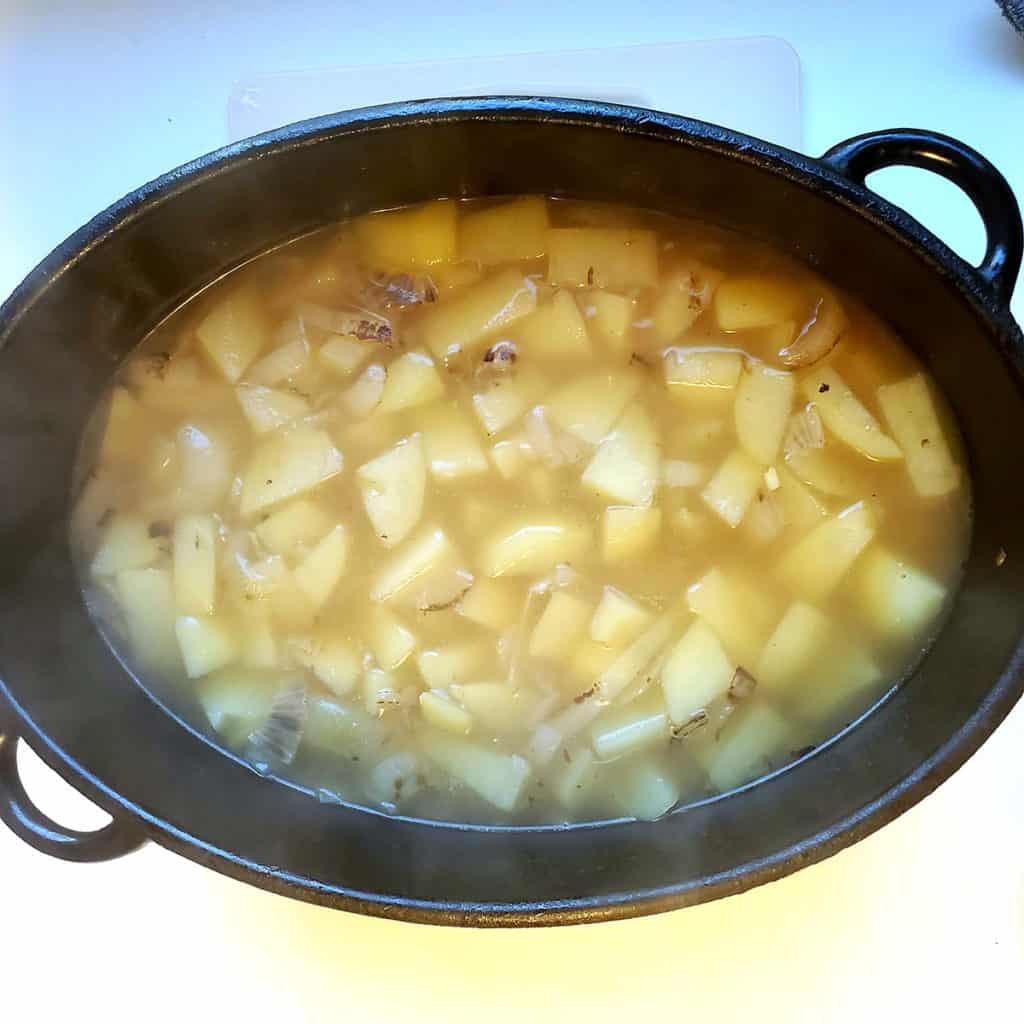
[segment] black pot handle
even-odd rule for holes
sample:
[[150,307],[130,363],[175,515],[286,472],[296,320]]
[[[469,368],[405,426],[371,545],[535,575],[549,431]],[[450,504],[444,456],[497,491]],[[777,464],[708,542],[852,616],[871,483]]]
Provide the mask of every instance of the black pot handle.
[[857,136],[835,145],[823,155],[822,160],[838,172],[862,186],[868,174],[888,166],[909,165],[934,172],[953,182],[972,200],[984,224],[987,242],[985,255],[977,270],[999,302],[1008,305],[1021,264],[1024,241],[1020,208],[1008,183],[998,170],[981,154],[956,139],[933,132],[907,129],[892,129]]
[[111,823],[96,831],[84,832],[65,828],[45,815],[34,805],[24,789],[17,769],[16,750],[20,738],[0,721],[0,819],[22,840],[40,852],[69,861],[82,862],[96,862],[110,860],[134,851],[146,842],[146,835],[134,824],[115,818]]

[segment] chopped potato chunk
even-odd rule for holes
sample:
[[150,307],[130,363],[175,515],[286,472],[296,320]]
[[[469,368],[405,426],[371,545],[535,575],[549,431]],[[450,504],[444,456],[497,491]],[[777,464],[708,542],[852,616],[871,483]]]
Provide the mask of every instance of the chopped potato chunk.
[[657,279],[658,265],[655,234],[649,231],[611,228],[562,228],[549,230],[547,234],[548,264],[548,280],[553,284],[614,290],[655,285]]

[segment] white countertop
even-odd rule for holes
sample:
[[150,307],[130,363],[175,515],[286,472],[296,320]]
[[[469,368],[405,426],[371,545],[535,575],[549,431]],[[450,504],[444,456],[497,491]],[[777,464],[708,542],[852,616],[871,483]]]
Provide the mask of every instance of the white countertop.
[[[1024,707],[1019,707],[976,756],[933,796],[882,831],[821,865],[736,898],[655,918],[580,928],[522,932],[473,932],[395,924],[299,905],[220,877],[153,846],[109,865],[75,866],[36,855],[0,827],[0,1012],[9,1017],[168,1021],[229,1015],[235,1020],[462,1021],[554,1020],[574,1011],[589,1023],[709,1010],[716,1020],[842,1024],[869,1019],[1008,1020],[1016,1018],[1024,938]],[[255,72],[772,34],[792,42],[803,66],[805,151],[816,153],[857,132],[893,126],[929,127],[955,135],[986,153],[1024,198],[1024,47],[988,0],[869,0],[813,5],[796,2],[569,4],[520,0],[514,5],[463,3],[199,3],[158,4],[0,0],[0,293],[4,294],[64,236],[125,191],[226,141],[225,106],[233,82]],[[917,172],[889,172],[887,191],[971,259],[981,254],[983,236],[966,200],[948,185]],[[47,809],[71,825],[88,826],[97,816],[40,772],[30,772],[34,792]],[[1024,319],[1023,284],[1013,306]]]

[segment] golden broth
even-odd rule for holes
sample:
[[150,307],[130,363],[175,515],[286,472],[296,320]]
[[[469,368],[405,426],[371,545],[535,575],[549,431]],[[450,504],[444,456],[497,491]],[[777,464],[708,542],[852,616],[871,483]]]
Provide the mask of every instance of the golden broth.
[[449,820],[551,822],[621,815],[654,818],[674,805],[750,781],[829,737],[908,671],[931,641],[957,580],[969,536],[969,488],[958,440],[946,407],[917,360],[871,313],[778,252],[703,224],[617,207],[527,197],[494,203],[440,201],[342,224],[253,262],[182,308],[127,360],[103,409],[102,437],[74,512],[73,532],[89,604],[139,671],[203,711],[218,739],[268,771],[297,779],[327,798]]

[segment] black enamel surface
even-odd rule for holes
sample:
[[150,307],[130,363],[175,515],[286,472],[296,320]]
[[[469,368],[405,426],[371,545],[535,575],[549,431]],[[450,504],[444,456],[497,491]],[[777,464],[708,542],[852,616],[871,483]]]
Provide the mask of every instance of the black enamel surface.
[[[159,179],[105,212],[53,252],[0,310],[0,565],[0,693],[12,707],[19,731],[48,762],[110,812],[176,852],[265,888],[330,905],[408,919],[466,924],[561,924],[651,912],[738,892],[831,854],[885,823],[935,787],[976,749],[1020,696],[1024,600],[1024,558],[1013,558],[1024,515],[1016,442],[1024,429],[1021,335],[1005,308],[1020,224],[1012,209],[988,230],[1005,244],[1005,259],[982,274],[970,268],[907,216],[828,165],[716,127],[652,112],[563,100],[473,100],[427,102],[342,114],[297,125],[227,148]],[[97,635],[79,599],[66,542],[68,483],[80,428],[120,358],[152,326],[198,288],[267,248],[341,217],[441,196],[498,195],[525,191],[617,201],[703,216],[778,243],[858,295],[902,332],[943,386],[963,429],[974,478],[976,532],[963,587],[945,631],[915,677],[852,730],[774,778],[655,822],[554,829],[470,829],[405,822],[313,801],[292,788],[260,777],[174,720],[129,678]],[[996,187],[985,169],[958,163],[949,174],[969,192]],[[994,561],[1000,547],[1012,555],[1000,569]]]

